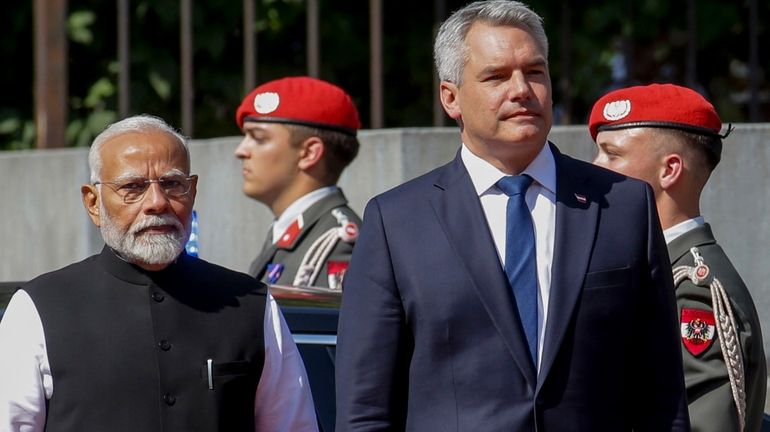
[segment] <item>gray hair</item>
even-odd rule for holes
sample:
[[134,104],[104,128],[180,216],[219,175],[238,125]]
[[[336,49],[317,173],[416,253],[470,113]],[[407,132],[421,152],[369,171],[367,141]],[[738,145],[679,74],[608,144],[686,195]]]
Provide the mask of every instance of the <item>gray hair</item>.
[[89,152],[88,161],[90,169],[90,179],[92,183],[100,181],[100,176],[102,165],[102,159],[100,150],[104,143],[115,137],[123,134],[132,133],[165,132],[174,137],[183,147],[186,155],[188,167],[190,163],[190,155],[187,146],[187,138],[180,133],[161,118],[146,114],[141,114],[124,119],[109,125],[94,139]]
[[468,57],[468,49],[465,39],[472,24],[476,22],[481,22],[494,26],[508,26],[525,27],[533,37],[543,52],[547,61],[548,53],[548,40],[544,30],[542,18],[521,2],[509,0],[491,0],[487,1],[476,1],[454,12],[440,27],[434,45],[434,58],[436,67],[440,80],[450,82],[460,86],[462,82],[462,73]]

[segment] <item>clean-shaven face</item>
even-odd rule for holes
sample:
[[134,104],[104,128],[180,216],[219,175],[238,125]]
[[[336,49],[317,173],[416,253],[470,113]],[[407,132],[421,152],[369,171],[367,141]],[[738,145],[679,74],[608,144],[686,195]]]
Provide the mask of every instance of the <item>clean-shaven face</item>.
[[660,153],[657,149],[656,138],[648,128],[630,128],[625,129],[602,131],[597,134],[596,142],[598,151],[593,163],[628,176],[645,181],[651,185],[656,192],[660,189],[658,177],[663,166]]
[[235,150],[235,156],[242,162],[243,192],[248,196],[270,206],[288,189],[300,172],[298,164],[302,149],[292,146],[290,132],[284,125],[276,123],[246,121],[243,125],[244,138]]
[[482,23],[474,23],[465,38],[469,56],[464,67],[462,84],[455,90],[461,118],[465,143],[478,155],[499,145],[519,153],[535,156],[545,143],[552,124],[552,109],[551,82],[545,55],[531,34],[523,28],[512,26],[492,26]]

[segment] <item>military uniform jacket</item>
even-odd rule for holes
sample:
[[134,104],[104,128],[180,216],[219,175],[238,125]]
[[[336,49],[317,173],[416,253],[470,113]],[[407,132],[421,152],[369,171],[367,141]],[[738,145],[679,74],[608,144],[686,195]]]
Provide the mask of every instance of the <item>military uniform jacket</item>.
[[[677,302],[682,331],[682,350],[687,394],[692,430],[700,432],[707,431],[726,432],[739,430],[738,415],[718,334],[715,328],[700,341],[688,340],[688,328],[696,317],[705,317],[713,320],[712,296],[708,286],[697,286],[686,278],[676,288]],[[760,324],[753,300],[743,281],[721,247],[717,243],[709,225],[705,224],[683,234],[667,245],[673,268],[696,265],[689,248],[697,247],[711,274],[720,281],[726,292],[736,320],[738,336],[742,352],[745,376],[746,412],[746,431],[758,431],[762,419],[766,390],[766,368]]]
[[[267,284],[293,285],[301,264],[317,251],[309,252],[319,238],[333,229],[349,229],[347,240],[340,238],[336,241],[327,258],[323,261],[316,277],[301,285],[340,288],[341,279],[349,263],[358,229],[361,224],[361,219],[347,204],[347,200],[340,189],[316,202],[302,213],[302,224],[300,228],[297,220],[290,226],[277,243],[273,244],[271,231],[259,256],[252,262],[249,273]],[[268,264],[281,264],[271,276],[268,271]],[[348,221],[347,226],[339,220],[340,216]]]
[[[183,254],[172,264],[159,272],[146,272],[118,258],[112,250],[105,247],[101,254],[37,278],[21,287],[33,300],[43,325],[54,390],[48,405],[46,431],[107,431],[116,432],[207,431],[254,431],[255,397],[263,366],[264,336],[265,287],[250,277]],[[210,380],[207,363],[210,358],[212,363]]]

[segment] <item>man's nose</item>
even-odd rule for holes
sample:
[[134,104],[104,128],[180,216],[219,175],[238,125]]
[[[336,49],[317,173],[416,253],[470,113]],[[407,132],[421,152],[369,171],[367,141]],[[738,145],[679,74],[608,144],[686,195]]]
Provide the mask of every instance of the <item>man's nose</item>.
[[515,71],[512,75],[508,83],[508,98],[511,100],[525,99],[528,98],[531,91],[530,85],[525,78],[524,74],[520,71]]
[[157,214],[164,213],[168,209],[169,201],[168,197],[157,182],[152,182],[149,186],[143,198],[143,203],[144,212],[150,214]]
[[249,139],[244,137],[244,138],[235,149],[234,154],[234,156],[238,159],[244,159],[248,157],[248,154],[246,150],[246,140]]

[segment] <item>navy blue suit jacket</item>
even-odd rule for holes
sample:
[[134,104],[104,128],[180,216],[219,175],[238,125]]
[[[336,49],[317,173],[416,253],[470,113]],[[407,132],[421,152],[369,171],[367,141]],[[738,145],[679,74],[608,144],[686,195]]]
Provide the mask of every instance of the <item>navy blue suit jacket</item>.
[[555,243],[547,325],[539,375],[529,359],[526,341],[515,311],[513,297],[490,234],[480,201],[459,155],[451,163],[372,199],[367,205],[363,225],[344,284],[337,353],[337,431],[401,430],[420,431],[650,431],[689,430],[671,270],[650,187],[645,184],[563,155],[553,146],[557,175]]

